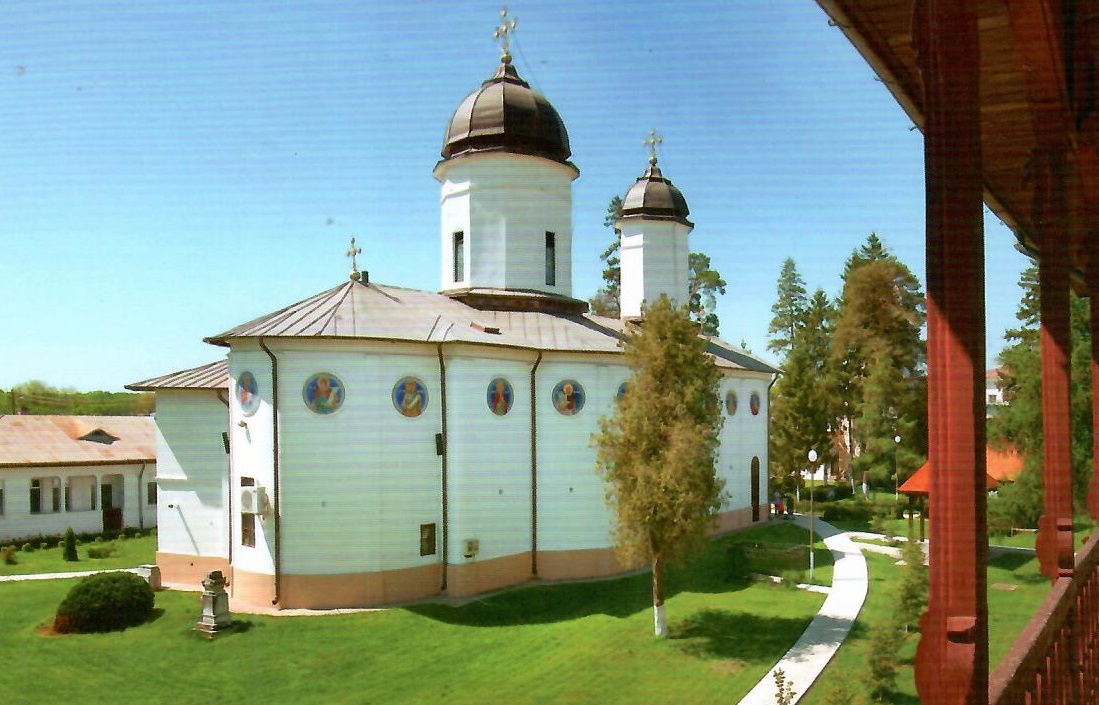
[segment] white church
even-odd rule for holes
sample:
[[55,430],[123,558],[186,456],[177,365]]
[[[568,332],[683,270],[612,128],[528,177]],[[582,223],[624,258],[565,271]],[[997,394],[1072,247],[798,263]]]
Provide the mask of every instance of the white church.
[[[624,330],[660,293],[684,303],[688,293],[688,208],[682,193],[662,175],[655,157],[625,195],[621,219],[621,320],[593,315],[572,292],[572,182],[578,177],[564,123],[549,102],[520,78],[509,57],[505,35],[501,65],[453,113],[434,175],[441,184],[441,256],[439,293],[375,283],[353,263],[351,277],[327,291],[206,339],[228,350],[227,360],[129,385],[131,389],[156,391],[158,562],[165,584],[195,588],[212,569],[224,572],[234,604],[278,609],[364,607],[437,596],[466,596],[535,580],[593,578],[621,573],[611,543],[612,512],[607,508],[590,438],[630,375],[619,344]],[[768,519],[767,486],[768,389],[777,370],[720,339],[710,338],[707,347],[721,371],[725,419],[716,470],[725,481],[728,497],[716,522],[719,534]]]

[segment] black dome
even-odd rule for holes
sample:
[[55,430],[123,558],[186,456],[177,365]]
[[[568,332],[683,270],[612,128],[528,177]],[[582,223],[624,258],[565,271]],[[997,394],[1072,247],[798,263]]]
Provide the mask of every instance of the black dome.
[[449,122],[441,154],[446,159],[473,152],[496,150],[535,155],[566,164],[571,154],[566,128],[558,113],[544,96],[530,88],[529,84],[520,78],[509,60],[505,59],[494,75],[463,100]]
[[687,218],[689,211],[686,201],[681,191],[663,176],[654,158],[644,173],[627,192],[623,201],[621,217],[625,219],[632,218],[640,218],[677,221],[692,227],[693,225]]

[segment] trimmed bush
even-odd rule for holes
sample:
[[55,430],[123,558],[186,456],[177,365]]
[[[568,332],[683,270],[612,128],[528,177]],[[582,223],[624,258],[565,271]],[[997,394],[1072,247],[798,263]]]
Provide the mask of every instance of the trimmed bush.
[[85,578],[73,587],[59,606],[54,621],[54,630],[60,633],[88,633],[118,631],[144,623],[152,617],[154,605],[154,591],[143,578],[128,572],[98,573]]
[[2,560],[5,565],[16,565],[18,562],[16,555],[16,546],[9,545],[0,548],[0,560]]
[[30,542],[24,543],[21,547],[20,551],[27,553],[33,552],[35,549]]
[[110,557],[116,550],[114,544],[104,544],[102,545],[90,547],[87,552],[90,559],[102,559]]
[[63,557],[65,561],[74,562],[79,559],[76,547],[76,538],[73,530],[70,526],[65,533],[63,541]]

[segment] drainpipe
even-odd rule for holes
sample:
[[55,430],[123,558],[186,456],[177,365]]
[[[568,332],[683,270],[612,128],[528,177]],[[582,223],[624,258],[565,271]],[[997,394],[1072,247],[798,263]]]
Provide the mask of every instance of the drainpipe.
[[442,544],[442,570],[440,591],[446,591],[448,583],[448,557],[449,537],[448,514],[448,441],[446,371],[441,342],[437,346],[440,375],[441,425],[441,441],[440,445],[441,457],[441,496],[442,518],[441,536]]
[[273,452],[272,504],[273,508],[274,540],[274,597],[271,601],[272,605],[277,605],[281,598],[281,543],[279,461],[280,455],[279,432],[279,383],[277,358],[264,342],[263,338],[258,338],[258,344],[271,360],[272,372],[272,408],[273,434],[272,438]]
[[138,483],[137,504],[138,508],[139,530],[144,530],[143,515],[143,503],[141,495],[143,487],[143,475],[146,469],[147,464],[143,462],[140,471],[139,469],[138,478]]
[[530,424],[531,462],[531,574],[537,576],[538,572],[537,564],[537,438],[536,403],[537,399],[536,372],[542,360],[543,352],[538,350],[538,354],[530,373],[531,418]]
[[[228,431],[224,434],[226,455],[228,456],[227,467],[227,551],[227,558],[230,569],[230,590],[233,583],[232,576],[233,552],[233,506],[232,457]],[[217,390],[216,396],[227,408],[226,426],[228,427],[231,416],[230,405],[227,391]]]

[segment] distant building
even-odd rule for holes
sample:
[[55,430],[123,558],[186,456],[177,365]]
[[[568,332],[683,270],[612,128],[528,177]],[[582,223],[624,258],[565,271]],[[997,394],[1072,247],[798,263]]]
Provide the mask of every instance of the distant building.
[[39,535],[58,535],[71,526],[77,533],[119,530],[125,527],[148,528],[157,525],[156,426],[150,417],[21,415],[0,415],[0,541]]
[[[600,416],[610,414],[629,377],[620,341],[642,312],[642,304],[664,294],[684,304],[688,294],[688,210],[685,198],[657,167],[654,135],[649,166],[625,194],[621,219],[622,319],[594,316],[572,294],[572,182],[577,176],[564,123],[550,103],[519,77],[506,50],[498,70],[460,104],[450,120],[434,175],[441,183],[441,292],[435,293],[375,283],[357,268],[353,241],[351,278],[319,294],[207,339],[228,349],[228,361],[138,383],[130,388],[157,392],[161,499],[158,562],[166,582],[196,586],[207,570],[226,571],[233,601],[267,606],[325,608],[375,605],[436,595],[470,595],[531,580],[601,577],[621,572],[611,545],[612,520],[590,442]],[[716,469],[729,495],[719,512],[717,531],[730,531],[767,519],[768,390],[776,369],[716,337],[706,339],[707,348],[723,375],[719,391],[727,412]]]
[[986,417],[991,418],[995,411],[996,407],[1005,405],[1008,403],[1004,396],[1003,383],[1003,379],[1006,375],[1006,371],[1002,368],[996,368],[986,371],[985,377],[986,381]]

